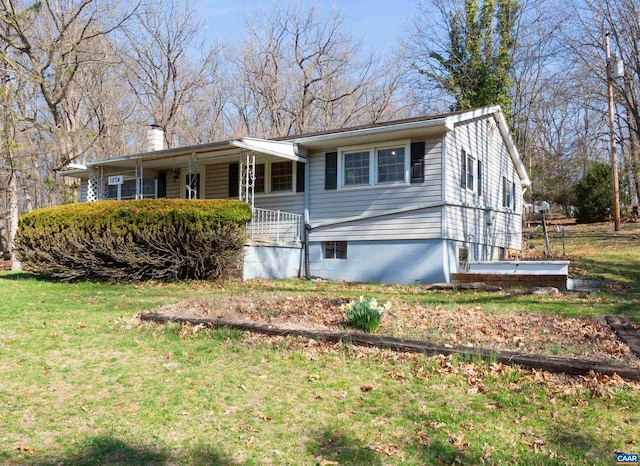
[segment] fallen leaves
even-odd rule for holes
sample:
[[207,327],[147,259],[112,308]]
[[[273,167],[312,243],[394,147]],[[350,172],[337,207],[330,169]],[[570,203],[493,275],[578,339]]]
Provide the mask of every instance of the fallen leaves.
[[458,435],[453,435],[449,437],[449,441],[451,445],[459,449],[459,450],[463,450],[465,447],[469,446],[469,443],[465,440],[464,435],[465,434],[456,434]]
[[[499,350],[506,350],[605,361],[615,361],[640,368],[640,359],[631,353],[627,345],[619,340],[603,319],[583,317],[564,317],[531,312],[490,313],[479,306],[469,308],[460,306],[453,309],[440,306],[413,306],[401,301],[393,301],[393,308],[387,313],[378,332],[401,337],[423,339],[446,345],[461,345]],[[185,302],[163,307],[160,311],[175,314],[249,319],[257,321],[278,322],[343,331],[346,325],[344,314],[340,306],[350,300],[346,297],[334,296],[293,296],[280,293],[248,292],[241,296],[233,295],[206,300]],[[201,325],[182,327],[179,335],[183,338],[193,338],[207,328]],[[322,348],[313,348],[310,344],[306,356],[313,361],[322,354]],[[396,380],[403,380],[406,374],[392,372],[388,375]]]
[[373,383],[364,383],[360,388],[361,391],[363,392],[367,392],[371,391],[375,389],[375,387]]

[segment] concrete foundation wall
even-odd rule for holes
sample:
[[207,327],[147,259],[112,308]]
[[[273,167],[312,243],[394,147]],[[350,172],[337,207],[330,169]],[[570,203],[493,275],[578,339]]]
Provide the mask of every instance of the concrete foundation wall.
[[247,280],[255,278],[282,279],[298,277],[300,273],[302,248],[293,246],[287,246],[271,245],[267,246],[245,245],[245,251],[243,269],[243,279]]
[[448,274],[443,264],[445,255],[445,242],[441,240],[391,240],[387,241],[347,241],[347,259],[323,259],[321,242],[311,242],[309,250],[310,256],[310,271],[312,276],[332,280],[342,280],[360,282],[398,283],[403,284],[444,282],[448,280]]

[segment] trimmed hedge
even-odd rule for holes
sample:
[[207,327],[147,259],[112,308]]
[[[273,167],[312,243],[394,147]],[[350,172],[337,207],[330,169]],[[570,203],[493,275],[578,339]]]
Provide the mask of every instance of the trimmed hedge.
[[245,224],[252,218],[249,204],[235,200],[203,200],[155,199],[134,201],[107,201],[71,204],[32,211],[21,217],[15,242],[16,254],[25,269],[59,280],[93,279],[115,281],[194,279],[217,279],[225,269],[234,266],[241,256],[245,239]]

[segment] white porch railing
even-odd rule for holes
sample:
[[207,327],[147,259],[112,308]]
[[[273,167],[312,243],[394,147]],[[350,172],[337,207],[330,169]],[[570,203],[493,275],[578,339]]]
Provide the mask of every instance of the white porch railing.
[[253,208],[253,217],[251,221],[247,226],[247,233],[252,240],[267,240],[287,243],[300,241],[302,237],[302,215],[296,214],[257,208]]

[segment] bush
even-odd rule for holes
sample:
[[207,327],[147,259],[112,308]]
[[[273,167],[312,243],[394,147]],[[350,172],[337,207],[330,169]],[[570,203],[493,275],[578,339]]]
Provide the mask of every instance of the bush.
[[105,201],[89,203],[78,203],[33,211],[21,217],[15,242],[17,255],[25,269],[60,280],[73,280],[83,278],[118,281],[187,279],[215,279],[241,257],[245,236],[245,225],[251,218],[251,207],[243,202],[231,200],[179,200],[159,199],[134,201]]
[[346,312],[346,316],[352,326],[370,333],[374,332],[380,325],[384,312],[390,307],[390,303],[388,301],[384,306],[380,306],[375,298],[368,300],[366,300],[362,295],[358,301],[352,301],[344,306]]
[[613,206],[613,191],[611,169],[607,164],[601,163],[595,163],[585,176],[576,183],[575,188],[575,192],[576,218],[579,223],[590,223],[604,221],[608,218]]

